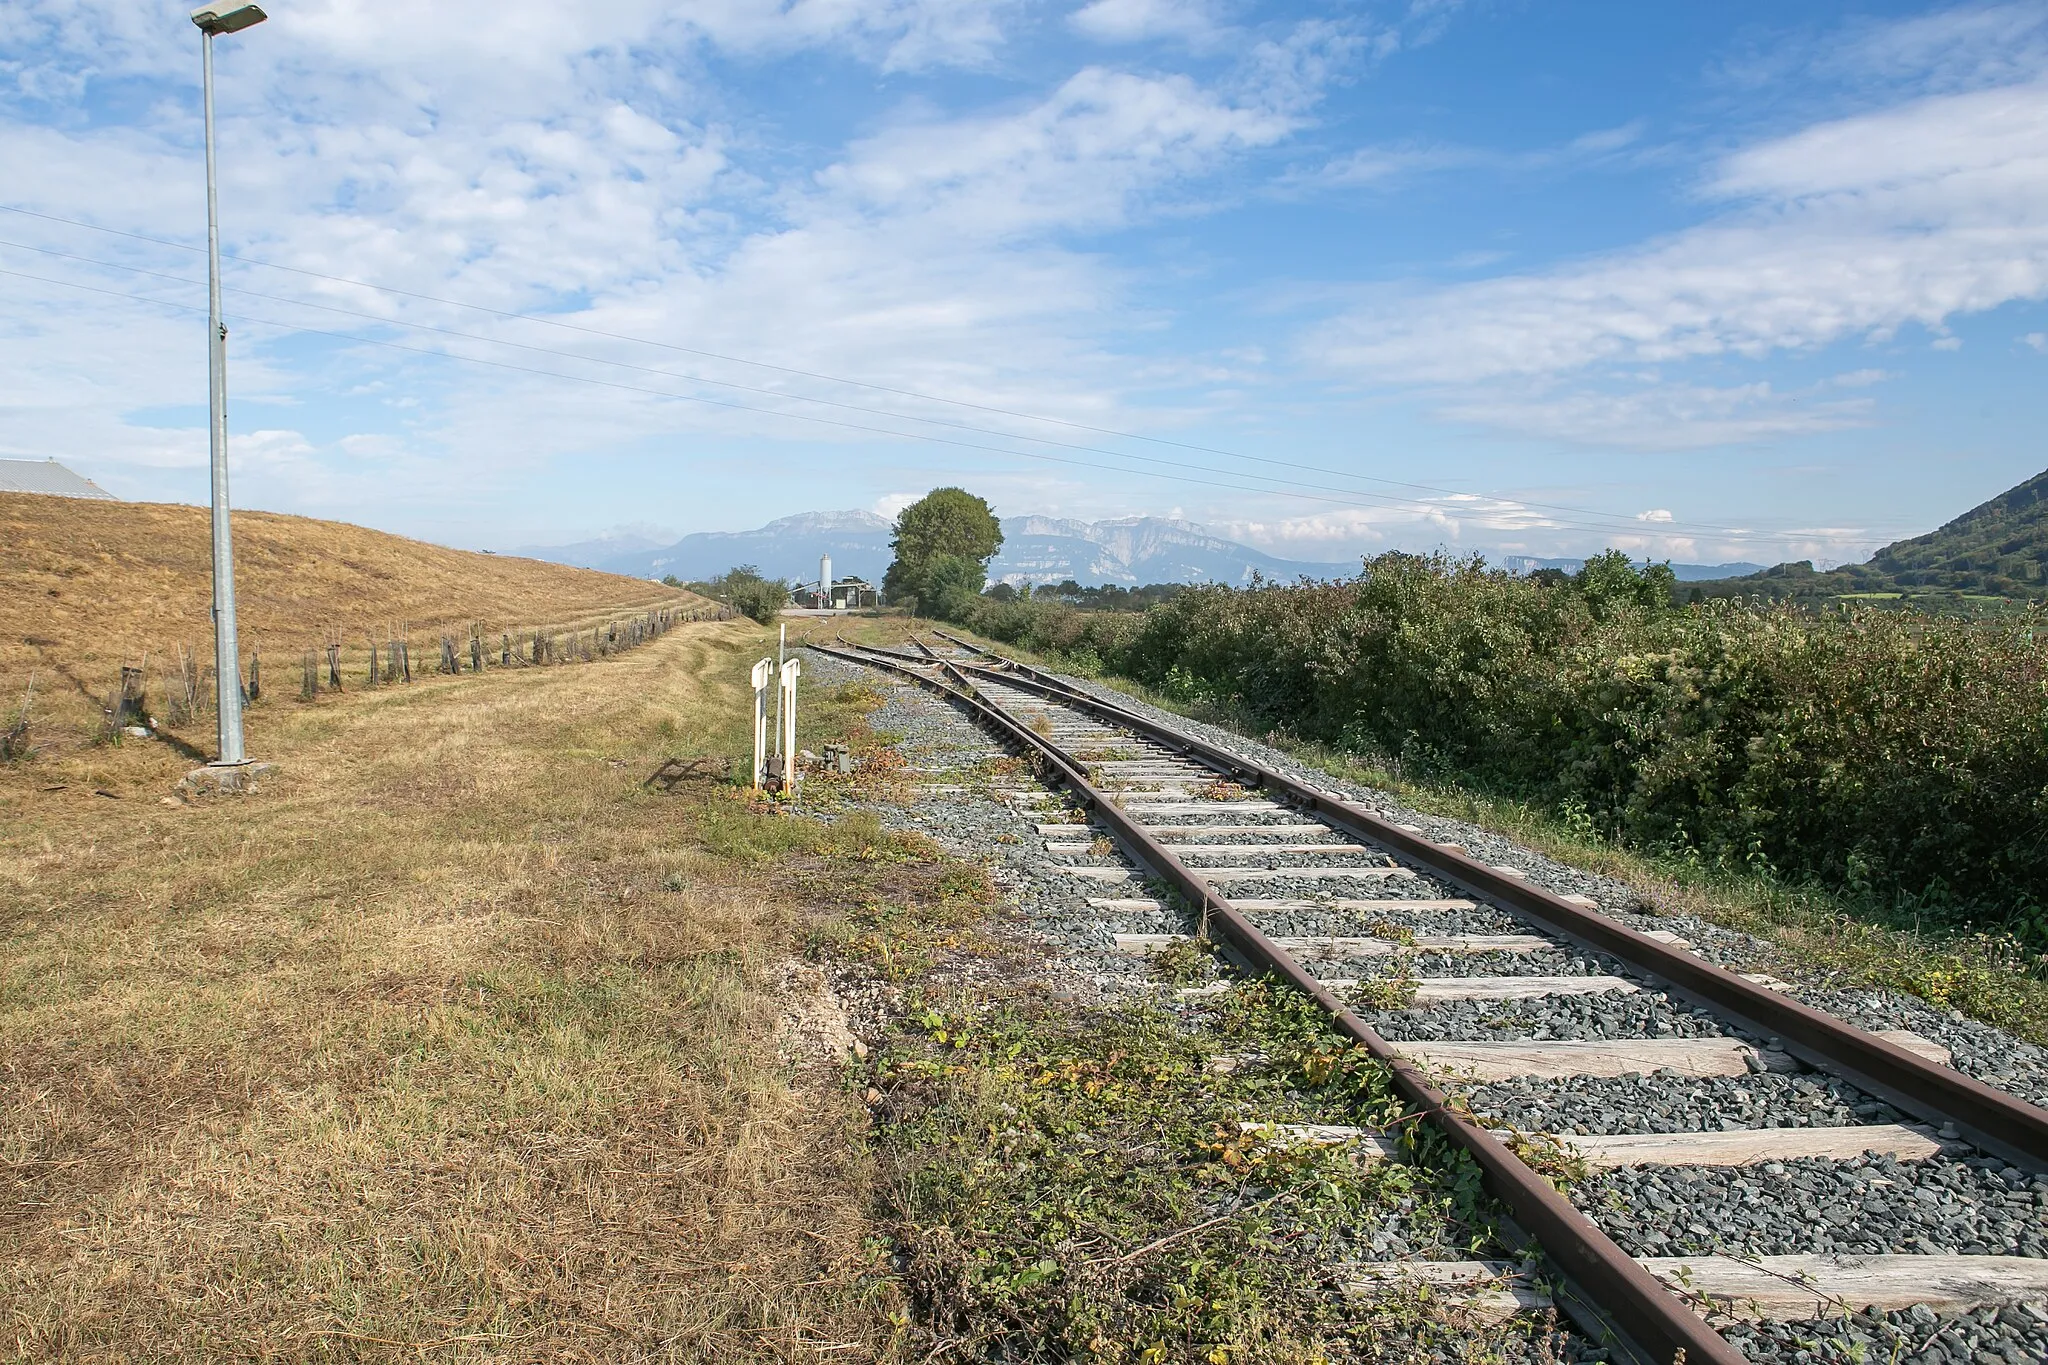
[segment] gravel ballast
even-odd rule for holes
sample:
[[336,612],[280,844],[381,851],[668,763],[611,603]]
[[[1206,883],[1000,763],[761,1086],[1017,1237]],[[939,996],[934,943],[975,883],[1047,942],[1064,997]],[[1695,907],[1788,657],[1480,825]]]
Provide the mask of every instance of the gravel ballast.
[[1914,1163],[1887,1156],[1868,1156],[1846,1161],[1799,1159],[1734,1169],[1700,1167],[1624,1168],[1600,1173],[1572,1189],[1572,1199],[1633,1256],[1669,1256],[1727,1253],[1770,1255],[1806,1253],[1881,1254],[1885,1253],[2048,1256],[2048,1183],[1992,1159],[1937,1157]]

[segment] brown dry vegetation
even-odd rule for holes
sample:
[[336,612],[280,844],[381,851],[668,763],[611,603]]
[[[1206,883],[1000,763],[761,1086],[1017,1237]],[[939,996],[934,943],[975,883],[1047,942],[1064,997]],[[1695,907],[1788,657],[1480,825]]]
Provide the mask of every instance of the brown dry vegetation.
[[[877,832],[761,814],[709,781],[658,794],[641,783],[665,756],[739,753],[748,710],[744,671],[765,640],[751,624],[686,625],[638,650],[580,667],[489,672],[250,712],[250,752],[282,766],[254,795],[181,805],[162,800],[187,762],[161,744],[129,742],[0,768],[0,1353],[35,1359],[866,1359],[886,1346],[868,1236],[864,1114],[828,1066],[796,1070],[777,1054],[773,979],[823,902],[861,898],[864,868],[905,867],[904,852],[877,859]],[[803,743],[857,730],[862,698],[818,696]]]
[[[61,731],[76,731],[118,682],[120,665],[150,659],[147,682],[156,694],[163,662],[181,646],[211,661],[209,521],[204,507],[0,494],[0,724],[11,714],[33,669],[38,675],[36,710]],[[445,630],[465,638],[473,622],[494,633],[539,627],[584,629],[606,616],[661,606],[704,606],[702,599],[655,583],[531,560],[453,550],[347,524],[262,512],[233,513],[241,653],[263,655],[272,692],[291,692],[300,653],[340,634],[352,666],[373,635],[380,643],[394,631],[411,633],[416,650]]]

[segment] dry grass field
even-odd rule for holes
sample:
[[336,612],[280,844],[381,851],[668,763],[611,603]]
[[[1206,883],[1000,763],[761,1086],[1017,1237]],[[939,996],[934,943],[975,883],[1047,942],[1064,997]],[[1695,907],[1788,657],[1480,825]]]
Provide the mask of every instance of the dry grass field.
[[[0,727],[12,716],[34,672],[37,711],[57,736],[75,736],[96,716],[125,663],[143,665],[152,695],[159,694],[178,647],[211,661],[210,542],[205,508],[0,493]],[[271,693],[295,691],[300,654],[339,636],[352,667],[366,656],[369,642],[406,634],[431,656],[443,630],[465,639],[474,622],[493,634],[542,627],[569,630],[655,606],[703,606],[701,599],[654,583],[531,560],[453,550],[346,524],[261,512],[236,512],[234,518],[240,646],[244,657],[261,654]]]
[[[864,1111],[830,1064],[795,1065],[778,1049],[775,971],[836,906],[919,896],[932,860],[855,819],[832,826],[761,812],[719,782],[654,791],[642,781],[665,757],[741,753],[750,708],[744,670],[770,637],[747,622],[687,624],[637,650],[576,667],[494,671],[251,710],[249,751],[282,767],[249,796],[165,802],[186,761],[164,744],[134,741],[0,766],[0,1351],[24,1359],[862,1360],[888,1354],[889,1288],[872,1261]],[[803,743],[860,735],[867,696],[819,689],[806,712]],[[536,612],[596,601],[532,568]],[[82,605],[67,632],[101,618]]]

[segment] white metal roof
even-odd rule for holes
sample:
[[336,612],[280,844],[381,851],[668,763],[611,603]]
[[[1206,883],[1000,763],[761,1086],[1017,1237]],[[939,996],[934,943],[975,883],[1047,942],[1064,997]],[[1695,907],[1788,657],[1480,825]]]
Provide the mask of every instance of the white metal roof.
[[71,497],[116,500],[111,494],[54,460],[30,460],[0,459],[0,492],[19,492]]

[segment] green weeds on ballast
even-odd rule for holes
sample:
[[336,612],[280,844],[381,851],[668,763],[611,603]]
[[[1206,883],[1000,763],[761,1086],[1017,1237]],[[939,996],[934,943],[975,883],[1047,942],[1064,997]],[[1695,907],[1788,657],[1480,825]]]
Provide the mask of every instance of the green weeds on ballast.
[[[1387,1226],[1433,1230],[1438,1244],[1415,1254],[1445,1260],[1497,1251],[1474,1165],[1408,1117],[1384,1069],[1335,1034],[1313,1003],[1279,987],[1249,982],[1220,997],[1194,1028],[1150,1007],[1084,1009],[1034,989],[913,993],[898,1037],[871,1059],[876,1132],[885,1178],[883,1220],[914,1321],[931,1334],[939,1358],[1138,1363],[1402,1359],[1436,1352],[1471,1361],[1544,1359],[1544,1323],[1479,1328],[1422,1290],[1371,1302],[1344,1292],[1342,1262],[1378,1259],[1370,1239]],[[1407,1160],[1378,1160],[1363,1144],[1294,1144],[1239,1125],[1260,1123],[1347,1122],[1400,1135]]]

